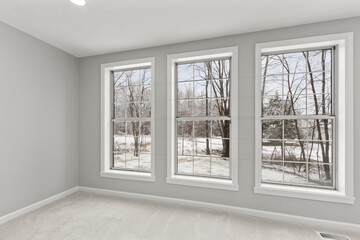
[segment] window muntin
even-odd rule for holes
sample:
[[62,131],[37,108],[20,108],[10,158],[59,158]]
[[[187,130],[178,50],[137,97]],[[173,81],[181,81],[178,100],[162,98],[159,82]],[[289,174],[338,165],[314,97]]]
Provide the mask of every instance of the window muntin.
[[334,47],[329,48],[305,50],[295,52],[273,53],[262,54],[261,99],[261,121],[262,135],[261,146],[262,174],[261,182],[266,183],[272,183],[330,188],[335,188],[335,153],[334,142],[335,125],[334,70]]
[[141,68],[129,69],[112,72],[113,104],[113,109],[112,120],[113,124],[112,161],[111,169],[136,171],[143,172],[151,172],[151,100],[152,96],[151,91],[151,67],[143,67]]
[[209,177],[231,179],[230,140],[230,62],[230,58],[225,59],[214,59],[207,61],[184,63],[180,63],[176,64],[177,88],[176,102],[177,112],[176,121],[177,135],[176,139],[177,145],[176,169],[175,173],[179,175],[185,175]]

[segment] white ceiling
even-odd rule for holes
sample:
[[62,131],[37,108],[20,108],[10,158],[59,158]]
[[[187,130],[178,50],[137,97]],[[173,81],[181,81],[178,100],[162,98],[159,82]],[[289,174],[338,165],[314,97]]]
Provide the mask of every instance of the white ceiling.
[[0,0],[0,20],[31,35],[78,57],[163,45],[235,34],[310,23],[350,17],[360,16],[360,0],[87,0],[86,7],[79,7],[73,4],[68,0]]

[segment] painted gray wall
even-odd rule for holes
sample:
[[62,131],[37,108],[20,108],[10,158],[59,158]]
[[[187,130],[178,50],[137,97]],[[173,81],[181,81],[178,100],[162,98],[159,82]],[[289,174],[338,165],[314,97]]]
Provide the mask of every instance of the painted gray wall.
[[[355,83],[354,92],[360,92],[360,71],[358,67],[360,56],[359,42],[360,36],[360,18],[348,19],[294,27],[239,35],[186,43],[117,53],[84,58],[80,59],[79,143],[79,186],[101,188],[193,200],[209,202],[296,215],[355,223],[360,224],[360,174],[355,175],[355,188],[357,200],[355,205],[349,205],[254,194],[253,190],[254,184],[254,115],[255,102],[254,95],[254,60],[255,43],[330,34],[354,31],[355,44],[354,49]],[[240,192],[235,192],[166,184],[167,140],[167,133],[166,122],[167,90],[166,59],[168,54],[202,50],[231,46],[239,46],[239,99],[238,106],[240,118],[239,125],[239,176]],[[155,57],[156,61],[156,143],[156,183],[103,178],[99,176],[100,168],[100,64],[140,58]],[[360,94],[355,94],[355,123],[360,122]],[[355,172],[360,173],[360,149],[358,146],[355,150]],[[358,124],[355,124],[355,147],[360,145],[360,129]]]
[[78,185],[78,90],[79,84],[78,59],[7,25],[0,22],[0,173],[0,216],[29,205]]

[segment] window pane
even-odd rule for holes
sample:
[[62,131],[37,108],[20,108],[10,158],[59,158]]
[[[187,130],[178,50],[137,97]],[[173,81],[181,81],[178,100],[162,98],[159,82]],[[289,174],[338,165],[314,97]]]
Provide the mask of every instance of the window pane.
[[309,140],[314,141],[332,141],[333,121],[330,119],[315,119],[313,120],[309,120]]
[[283,76],[284,80],[284,94],[285,96],[289,96],[289,100],[291,95],[292,96],[296,99],[298,96],[302,95],[306,95],[307,77],[306,73],[300,73],[298,74],[288,74]]
[[194,89],[193,82],[179,82],[178,85],[178,98],[179,100],[186,99],[188,100],[193,98]]
[[285,78],[284,80],[282,76],[275,75],[277,76],[269,76],[265,75],[262,79],[262,86],[261,86],[262,93],[264,96],[279,95],[283,95],[283,90]]
[[308,66],[308,70],[313,72],[318,71],[331,70],[332,68],[331,63],[332,53],[330,49],[328,50],[321,50],[311,51],[307,51],[306,54],[308,54],[308,59],[310,66],[309,68]]
[[326,163],[326,164],[334,162],[332,160],[332,143],[330,142],[322,142],[314,141],[316,142],[311,142],[307,145],[309,145],[308,161],[312,163],[312,162],[319,163]]
[[126,117],[129,118],[135,118],[140,117],[140,103],[134,102],[133,102],[127,105]]
[[117,104],[125,103],[129,101],[129,94],[128,87],[119,87],[114,89],[114,103]]
[[212,79],[211,72],[210,73],[211,67],[211,62],[198,62],[193,64],[194,70],[194,80],[211,79]]
[[309,94],[331,94],[332,90],[332,73],[330,72],[314,72],[316,73],[312,73],[308,74],[308,79],[307,90]]
[[283,163],[269,162],[262,162],[262,181],[265,182],[283,182]]
[[277,139],[282,140],[283,138],[283,121],[281,120],[265,120],[263,121],[262,122],[262,138],[265,139]]
[[215,157],[222,157],[226,158],[230,157],[230,143],[229,139],[211,139],[211,155]]
[[211,160],[211,176],[218,177],[229,178],[230,176],[230,159],[228,158],[220,158],[212,157]]
[[180,64],[182,65],[178,65],[177,70],[177,80],[180,81],[188,81],[193,80],[193,74],[194,70],[193,68],[193,64]]
[[117,72],[114,72],[114,86],[117,87],[122,87],[127,86],[126,76],[125,71],[121,71]]
[[282,115],[284,114],[283,107],[284,104],[283,97],[279,95],[272,95],[268,96],[266,95],[262,97],[262,115],[265,116],[273,116]]
[[141,136],[140,139],[140,152],[143,153],[150,153],[151,151],[151,137]]
[[128,109],[128,104],[124,103],[119,103],[115,102],[114,109],[114,117],[117,118],[124,118],[126,117],[127,107]]
[[195,81],[194,84],[194,94],[195,92],[194,98],[211,98],[212,96],[212,94],[211,81]]
[[262,143],[262,160],[271,161],[283,161],[283,142],[281,141],[263,140]]
[[195,157],[194,158],[194,174],[197,175],[209,175],[210,173],[210,156],[206,157],[201,157],[197,156]]
[[114,136],[125,136],[126,134],[126,123],[124,122],[114,122],[113,124],[114,132]]
[[125,122],[116,122],[113,124],[114,132],[114,138],[113,147],[113,151],[117,153],[125,153],[126,151],[126,146],[125,139],[126,133]]
[[209,100],[205,100],[197,99],[195,100],[194,101],[194,116],[210,116],[210,102]]
[[307,66],[306,61],[306,57],[303,52],[296,52],[294,53],[289,53],[283,54],[283,63],[284,63],[286,67],[284,70],[287,74],[289,72],[292,73],[302,73],[306,72],[306,68]]
[[209,120],[205,121],[195,121],[194,123],[195,131],[195,135],[194,133],[195,138],[207,138],[211,137],[211,121]]
[[211,142],[210,144],[210,139],[206,138],[195,138],[194,141],[194,155],[201,156],[211,155],[210,154],[210,148]]
[[144,171],[150,172],[151,170],[151,154],[147,153],[141,153],[140,156],[140,161],[139,170]]
[[193,121],[178,121],[177,123],[177,127],[178,137],[193,137]]
[[230,99],[228,98],[216,98],[211,100],[211,115],[214,116],[230,116]]
[[194,165],[193,160],[193,156],[178,156],[178,167],[177,172],[180,174],[193,174],[193,169]]
[[179,101],[178,102],[178,116],[181,117],[186,117],[193,116],[193,109],[194,101],[192,100],[181,100]]
[[139,116],[143,118],[147,118],[151,117],[151,103],[149,102],[143,102],[139,104]]
[[284,160],[287,161],[306,162],[307,147],[307,143],[304,141],[285,141],[284,148]]
[[151,85],[151,69],[149,68],[147,69],[141,69],[139,70],[140,74],[140,78],[141,84],[146,85]]
[[191,156],[195,153],[193,151],[194,145],[194,143],[192,138],[188,138],[180,137],[178,139],[178,155],[182,155],[183,156],[188,155],[186,156]]
[[302,163],[285,163],[284,170],[284,182],[288,183],[305,184],[307,183],[307,175],[306,164]]
[[321,94],[319,95],[311,95],[308,97],[308,101],[307,106],[308,115],[331,115],[332,113],[332,108],[331,95],[329,94]]
[[139,168],[139,153],[135,153],[129,152],[131,153],[126,153],[126,157],[125,166],[126,169],[138,170]]
[[121,153],[123,154],[114,154],[114,167],[117,168],[125,168],[125,153]]
[[229,138],[230,136],[230,121],[228,120],[213,120],[212,123],[212,138]]
[[127,157],[127,161],[130,159],[134,160],[134,157],[138,158],[138,155],[140,151],[140,137],[139,135],[140,131],[139,126],[140,128],[140,124],[138,121],[134,121],[132,122],[127,122],[127,133],[125,141],[126,141],[126,149],[128,153],[126,157]]
[[144,121],[140,123],[140,134],[143,136],[150,137],[151,135],[151,122],[149,121]]
[[222,79],[220,80],[216,80],[210,81],[212,90],[213,92],[213,97],[216,98],[229,98],[230,96],[230,81],[227,79]]
[[224,60],[221,60],[211,61],[211,67],[212,77],[215,79],[220,79],[229,78],[230,76],[230,60],[228,59]]
[[306,140],[308,136],[307,120],[284,120],[284,138],[287,139],[302,140]]
[[309,182],[320,185],[327,186],[332,186],[333,184],[333,167],[332,165],[322,164],[309,164]]
[[307,96],[305,95],[294,95],[288,94],[288,95],[284,97],[284,114],[287,115],[306,115],[306,108]]
[[282,61],[283,57],[282,54],[278,54],[280,55],[273,55],[263,56],[262,59],[262,74],[265,75],[279,75],[283,74],[284,69],[283,68]]
[[140,71],[138,70],[130,70],[126,71],[126,76],[127,84],[129,87],[139,85],[141,85],[140,78]]

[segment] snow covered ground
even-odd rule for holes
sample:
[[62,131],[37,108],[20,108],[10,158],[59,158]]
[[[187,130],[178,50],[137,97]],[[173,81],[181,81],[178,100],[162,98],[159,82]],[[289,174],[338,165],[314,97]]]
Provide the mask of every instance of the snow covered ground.
[[[222,146],[222,139],[211,139],[211,147],[213,156],[206,155],[206,138],[200,138],[193,142],[189,139],[179,139],[178,148],[179,153],[178,164],[178,172],[184,174],[210,175],[214,176],[227,177],[229,176],[229,158],[221,158]],[[116,152],[114,156],[114,163],[115,167],[136,170],[147,171],[151,171],[151,137],[146,136],[140,140],[141,143],[140,152],[137,157],[134,154],[135,145],[133,137],[116,136],[114,145]],[[192,155],[194,152],[194,158]]]
[[[224,177],[230,177],[230,163],[229,158],[221,157],[223,145],[221,139],[211,139],[210,143],[212,156],[206,155],[206,138],[200,138],[194,142],[189,139],[185,139],[179,138],[178,143],[178,173],[182,174]],[[284,182],[300,184],[315,184],[319,183],[327,185],[331,185],[331,181],[325,180],[325,172],[323,165],[313,164],[309,164],[309,182],[307,182],[307,177],[305,169],[305,164],[287,164],[283,168],[282,163],[276,164],[267,163],[263,162],[262,177],[263,181],[280,182]],[[148,135],[141,139],[140,153],[136,157],[134,154],[134,137],[115,136],[115,146],[117,152],[114,156],[114,163],[115,167],[134,170],[151,171],[151,139]],[[274,151],[274,146],[263,146],[263,156],[270,159],[271,155]],[[280,147],[277,147],[277,159],[281,160]],[[299,150],[295,149],[292,154],[300,154]],[[300,165],[302,170],[299,171]]]
[[269,182],[282,182],[298,184],[318,185],[316,184],[331,186],[333,181],[329,180],[326,180],[325,171],[323,165],[317,165],[309,164],[308,173],[309,179],[307,179],[306,166],[305,164],[290,164],[283,166],[281,164],[277,164],[263,163],[262,172],[262,180]]

